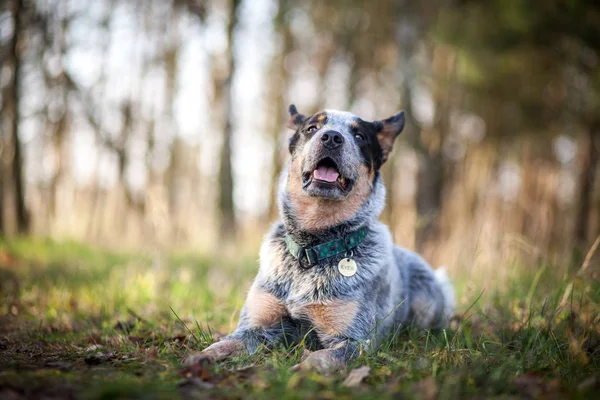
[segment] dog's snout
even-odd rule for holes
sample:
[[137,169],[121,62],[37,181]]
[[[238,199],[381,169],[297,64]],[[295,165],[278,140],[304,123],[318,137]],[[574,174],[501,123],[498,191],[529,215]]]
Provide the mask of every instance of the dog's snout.
[[330,149],[334,149],[338,147],[344,143],[344,138],[341,133],[334,131],[328,131],[324,133],[323,133],[321,137],[321,141],[322,141],[324,146]]

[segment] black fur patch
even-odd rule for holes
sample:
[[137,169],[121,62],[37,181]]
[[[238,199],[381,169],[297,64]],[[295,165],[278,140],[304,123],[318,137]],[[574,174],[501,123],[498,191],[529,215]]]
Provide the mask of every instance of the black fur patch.
[[289,141],[288,147],[290,154],[294,154],[299,140],[300,138],[299,132],[297,131],[296,131]]
[[327,122],[327,116],[325,112],[321,112],[307,118],[302,115],[297,113],[296,107],[292,105],[290,108],[290,114],[292,111],[296,113],[292,115],[293,120],[297,125],[297,129],[293,136],[290,138],[288,147],[290,154],[294,155],[295,151],[302,138],[305,141],[309,140],[313,135],[313,133],[307,131],[311,126],[315,126],[318,129]]
[[357,128],[353,128],[353,134],[361,134],[364,138],[364,140],[360,140],[355,137],[355,139],[359,145],[366,164],[371,169],[379,170],[383,162],[383,153],[376,134],[382,129],[381,123],[377,122],[367,122],[360,119],[356,121],[358,126]]

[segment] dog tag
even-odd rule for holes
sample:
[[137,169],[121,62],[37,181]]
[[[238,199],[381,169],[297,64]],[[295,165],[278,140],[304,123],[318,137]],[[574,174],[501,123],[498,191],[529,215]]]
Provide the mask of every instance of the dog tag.
[[338,265],[338,269],[341,274],[348,277],[355,275],[355,274],[357,270],[357,264],[353,259],[349,258],[344,258],[339,261]]

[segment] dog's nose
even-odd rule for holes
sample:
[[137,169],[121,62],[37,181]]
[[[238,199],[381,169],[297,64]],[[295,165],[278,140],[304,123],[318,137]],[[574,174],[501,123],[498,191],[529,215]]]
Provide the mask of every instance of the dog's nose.
[[330,149],[334,149],[338,147],[344,143],[344,138],[341,133],[334,131],[328,131],[324,133],[323,133],[321,137],[321,141],[322,141],[324,146]]

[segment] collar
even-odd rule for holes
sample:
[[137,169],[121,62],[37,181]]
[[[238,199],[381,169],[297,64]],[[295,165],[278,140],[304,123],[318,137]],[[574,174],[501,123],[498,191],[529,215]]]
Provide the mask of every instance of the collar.
[[289,253],[299,261],[300,266],[304,269],[311,269],[315,264],[324,259],[345,253],[359,246],[367,235],[367,227],[363,227],[355,231],[349,233],[341,238],[314,246],[305,248],[296,243],[290,235],[286,234],[285,239],[286,247]]

